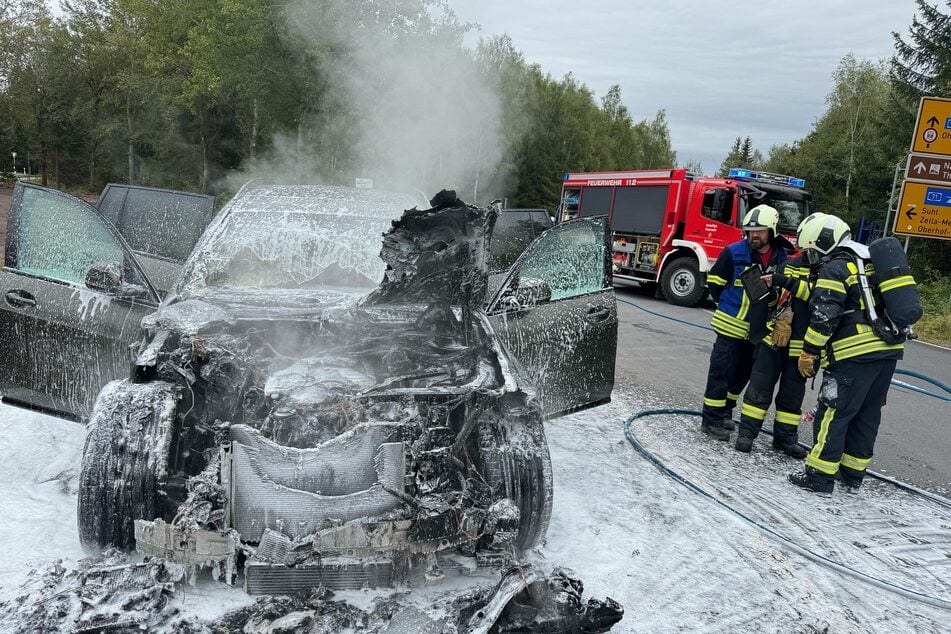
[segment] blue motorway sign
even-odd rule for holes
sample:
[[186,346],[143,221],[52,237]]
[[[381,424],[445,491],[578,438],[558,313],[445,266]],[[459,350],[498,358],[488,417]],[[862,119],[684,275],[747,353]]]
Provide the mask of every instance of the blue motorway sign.
[[951,189],[946,189],[934,187],[928,187],[926,191],[924,202],[927,204],[947,207],[951,207]]

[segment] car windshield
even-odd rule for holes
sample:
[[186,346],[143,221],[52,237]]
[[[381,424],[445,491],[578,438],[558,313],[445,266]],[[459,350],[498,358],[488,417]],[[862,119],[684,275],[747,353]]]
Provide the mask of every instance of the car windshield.
[[180,290],[190,293],[218,287],[253,289],[319,289],[372,290],[382,278],[385,266],[379,255],[383,234],[405,209],[416,206],[415,199],[397,194],[332,187],[270,187],[240,193],[200,243],[186,265]]

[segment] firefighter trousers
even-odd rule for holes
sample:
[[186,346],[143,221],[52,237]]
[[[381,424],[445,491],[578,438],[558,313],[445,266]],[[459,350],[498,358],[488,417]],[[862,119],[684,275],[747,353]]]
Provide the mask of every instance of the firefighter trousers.
[[754,346],[747,340],[736,339],[717,334],[711,354],[702,410],[702,421],[709,426],[722,427],[724,421],[732,418],[734,408],[740,393],[748,382],[753,363]]
[[888,389],[897,364],[897,359],[882,359],[867,361],[851,359],[831,364],[824,372],[814,422],[814,446],[804,461],[810,477],[820,481],[833,482],[837,472],[850,484],[860,483],[871,460]]
[[759,434],[773,398],[774,391],[778,381],[779,387],[775,397],[775,415],[773,445],[779,447],[784,447],[798,442],[798,428],[806,385],[806,380],[798,373],[797,358],[789,357],[788,348],[775,348],[762,342],[757,345],[751,373],[742,404],[739,428],[739,435],[754,438]]

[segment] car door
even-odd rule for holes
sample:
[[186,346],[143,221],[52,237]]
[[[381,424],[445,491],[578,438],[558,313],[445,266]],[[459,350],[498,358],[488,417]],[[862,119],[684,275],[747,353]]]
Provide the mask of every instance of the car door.
[[214,214],[214,196],[130,185],[108,184],[102,192],[96,205],[104,217],[112,223],[133,250],[140,265],[155,288],[162,296],[178,281],[182,266]]
[[131,360],[129,344],[139,336],[141,318],[154,311],[159,299],[118,232],[93,206],[66,193],[19,183],[14,190],[8,222],[4,265],[0,273],[0,392],[4,401],[81,419],[87,418],[101,386],[111,380],[128,375]]
[[487,313],[495,331],[535,388],[544,413],[548,418],[608,402],[613,389],[618,326],[616,300],[611,282],[610,228],[606,216],[577,219],[559,224],[547,230],[524,251],[488,306]]

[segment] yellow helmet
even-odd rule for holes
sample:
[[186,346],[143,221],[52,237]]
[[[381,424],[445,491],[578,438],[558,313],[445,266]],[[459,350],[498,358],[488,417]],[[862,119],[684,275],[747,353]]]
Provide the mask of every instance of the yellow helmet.
[[807,251],[814,251],[824,256],[829,254],[832,250],[846,240],[851,238],[850,229],[847,223],[836,216],[822,213],[813,213],[801,222],[797,231],[797,242],[799,249]]
[[748,211],[743,220],[742,229],[747,230],[762,230],[767,229],[771,230],[774,237],[777,233],[777,228],[779,217],[777,210],[771,206],[763,204],[759,204]]

